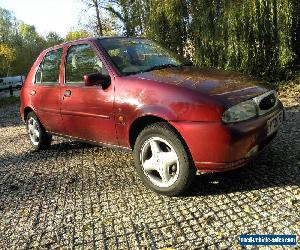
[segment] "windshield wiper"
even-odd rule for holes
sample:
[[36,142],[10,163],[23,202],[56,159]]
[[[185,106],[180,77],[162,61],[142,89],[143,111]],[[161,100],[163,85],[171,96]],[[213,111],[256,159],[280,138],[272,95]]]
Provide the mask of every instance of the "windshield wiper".
[[157,70],[167,68],[178,67],[181,65],[171,64],[164,64],[162,65],[157,65],[152,67],[148,69],[143,71],[143,72],[147,72],[155,70]]
[[185,66],[184,64],[180,65],[172,64],[164,64],[162,65],[157,65],[149,68],[149,69],[133,72],[123,72],[123,75],[126,76],[133,75],[141,73],[149,72],[150,71],[162,69],[166,68],[179,67]]

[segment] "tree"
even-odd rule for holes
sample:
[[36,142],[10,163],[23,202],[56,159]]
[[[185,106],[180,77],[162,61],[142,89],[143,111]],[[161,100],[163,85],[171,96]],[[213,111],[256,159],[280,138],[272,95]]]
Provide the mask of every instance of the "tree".
[[82,38],[86,38],[91,36],[90,33],[84,30],[72,30],[74,31],[70,31],[67,35],[66,34],[65,41],[70,41],[77,40]]
[[26,75],[31,66],[33,62],[41,51],[47,47],[47,43],[45,39],[37,33],[35,27],[31,25],[28,25],[22,22],[18,21],[10,11],[0,8],[0,34],[1,54],[0,65],[1,63],[0,74],[5,75],[9,74],[14,75]]
[[298,0],[292,0],[293,4],[293,8],[292,19],[293,19],[292,26],[292,47],[295,54],[295,60],[294,62],[299,68],[300,64],[300,1]]
[[12,38],[16,32],[17,28],[17,22],[15,18],[10,11],[3,9],[0,6],[0,42],[9,44],[8,43],[12,40]]
[[65,40],[59,36],[60,35],[55,32],[49,32],[46,37],[46,40],[49,47],[52,46],[62,43]]
[[191,22],[190,36],[193,42],[195,48],[194,61],[199,65],[211,67],[218,67],[232,70],[237,70],[275,80],[288,76],[290,66],[293,61],[294,55],[291,45],[292,41],[292,6],[290,0],[270,0],[266,1],[256,0],[245,0],[237,2],[233,0],[228,1],[224,0],[197,0],[191,2],[190,12]]
[[149,16],[150,12],[150,6],[151,0],[116,0],[110,2],[112,3],[104,8],[110,13],[110,15],[115,17],[122,22],[123,26],[124,35],[129,36],[143,35],[146,29],[147,20]]
[[175,51],[183,56],[184,45],[186,44],[188,36],[187,30],[188,26],[188,6],[186,0],[153,0],[150,5],[150,9],[148,20],[145,31],[146,31],[147,37],[151,38],[155,40],[174,51]]
[[99,36],[103,36],[103,28],[101,19],[100,15],[99,2],[98,0],[91,0],[92,7],[95,9],[97,22],[97,33]]
[[115,35],[117,27],[116,23],[115,16],[109,15],[111,7],[114,5],[119,1],[115,0],[81,0],[88,8],[88,10],[92,10],[92,13],[94,13],[88,21],[88,24],[85,24],[84,27],[90,30],[97,36],[105,36]]
[[18,30],[18,43],[16,46],[17,56],[16,61],[13,65],[14,69],[19,74],[27,74],[27,73],[41,51],[45,49],[48,45],[46,39],[41,36],[37,33],[36,29],[33,25],[29,25],[24,23],[20,23]]
[[9,76],[10,71],[12,62],[16,59],[16,51],[12,48],[4,44],[1,44],[0,42],[0,63],[1,67],[0,72],[0,76],[5,76],[3,75]]

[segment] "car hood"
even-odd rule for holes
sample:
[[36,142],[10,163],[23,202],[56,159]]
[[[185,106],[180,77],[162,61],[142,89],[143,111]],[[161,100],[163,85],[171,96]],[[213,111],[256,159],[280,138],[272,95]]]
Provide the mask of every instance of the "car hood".
[[165,84],[171,84],[180,87],[188,88],[192,90],[197,91],[206,96],[211,97],[229,106],[231,106],[264,93],[270,90],[259,81],[255,79],[236,72],[228,72],[220,70],[210,69],[205,69],[189,66],[184,66],[186,67],[170,68],[164,69],[132,75],[131,77],[158,82]]

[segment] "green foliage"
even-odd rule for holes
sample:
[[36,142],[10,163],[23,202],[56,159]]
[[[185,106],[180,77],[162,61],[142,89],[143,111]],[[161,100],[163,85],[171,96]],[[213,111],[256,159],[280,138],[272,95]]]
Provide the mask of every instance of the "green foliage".
[[[16,57],[16,53],[14,49],[10,47],[3,43],[2,45],[0,42],[0,60],[1,70],[0,75],[2,72],[3,76],[6,72],[6,75],[9,75],[9,70],[10,72],[12,62],[14,61]],[[4,71],[7,70],[7,72]]]
[[117,19],[123,23],[123,31],[124,35],[129,36],[143,35],[145,28],[146,18],[148,17],[149,11],[149,6],[150,0],[108,0],[106,6],[103,8],[110,13],[113,17]]
[[83,30],[73,30],[75,31],[70,31],[66,36],[65,41],[70,41],[77,40],[81,38],[86,38],[92,36],[87,31]]
[[66,41],[76,40],[81,38],[90,37],[90,33],[82,29],[78,30],[71,30],[66,36],[65,40],[59,36],[56,32],[50,32],[44,37],[39,34],[34,26],[26,24],[17,20],[10,11],[0,8],[0,77],[11,75],[27,75],[32,65],[42,50]]
[[52,46],[63,43],[64,41],[64,39],[59,36],[56,32],[49,32],[47,36],[46,37],[47,43],[49,47]]
[[17,28],[15,24],[16,21],[12,14],[7,10],[3,9],[0,6],[0,42],[3,43],[8,44],[14,36],[15,31],[16,33]]
[[15,75],[26,75],[35,59],[42,50],[48,46],[47,41],[37,33],[34,26],[25,24],[19,21],[8,11],[4,9],[0,8],[0,42],[1,46],[0,65],[0,76]]
[[15,46],[17,53],[17,57],[12,67],[16,74],[26,75],[30,69],[33,63],[42,50],[48,47],[47,41],[42,37],[38,34],[34,26],[25,24],[26,23],[20,23],[18,26],[18,33],[16,37],[12,40],[12,44]]
[[291,46],[292,38],[291,27],[292,29],[292,6],[289,0],[274,0],[270,1],[258,0],[244,0],[239,2],[233,1],[218,0],[210,1],[197,0],[192,2],[192,12],[191,35],[195,48],[194,60],[198,65],[210,66],[238,70],[268,78],[284,77],[284,74],[287,73],[294,56]]
[[140,35],[149,37],[182,54],[186,51],[197,65],[208,67],[214,67],[241,71],[272,80],[287,78],[292,74],[296,63],[300,64],[300,0],[294,0],[190,0],[117,0],[117,8],[112,8],[111,12],[124,23],[126,36]]
[[148,19],[148,24],[146,27],[146,32],[147,36],[153,39],[175,51],[183,55],[184,46],[187,40],[188,11],[188,7],[186,1],[182,0],[155,0],[151,2],[150,7],[150,11]]
[[[113,36],[117,35],[117,30],[119,29],[118,25],[116,21],[123,18],[123,15],[117,16],[121,13],[119,11],[112,7],[112,3],[113,4],[119,1],[117,0],[80,0],[85,4],[88,9],[89,13],[83,22],[81,22],[81,26],[88,30],[92,34],[96,36]],[[108,15],[109,12],[112,15]]]
[[[189,55],[195,64],[206,67],[214,67],[232,70],[237,70],[272,80],[286,79],[293,75],[297,65],[300,65],[300,0],[161,0],[83,0],[88,6],[94,8],[98,14],[95,23],[91,22],[94,28],[101,26],[101,33],[105,35],[113,35],[117,31],[113,31],[117,22],[122,23],[123,33],[127,36],[144,36],[155,40],[176,52]],[[26,74],[37,56],[44,49],[64,41],[56,32],[51,32],[44,38],[37,33],[34,26],[21,23],[7,10],[0,8],[0,42],[1,46],[0,55],[0,77],[9,74],[13,75]],[[69,32],[65,39],[68,41],[91,36],[86,30],[76,30]],[[110,19],[105,15],[101,12],[110,13]]]
[[11,12],[0,7],[0,77],[11,75],[27,75],[28,72],[33,63],[42,50],[49,47],[63,42],[64,41],[58,34],[54,32],[50,32],[45,38],[40,35],[36,30],[34,26],[30,25],[20,22],[13,16]]

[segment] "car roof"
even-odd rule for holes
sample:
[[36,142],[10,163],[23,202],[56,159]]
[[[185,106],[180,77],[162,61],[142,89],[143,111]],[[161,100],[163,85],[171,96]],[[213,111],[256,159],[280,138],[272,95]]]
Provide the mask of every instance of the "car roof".
[[66,42],[52,46],[53,47],[49,47],[49,49],[54,48],[59,46],[63,46],[73,43],[89,41],[94,41],[106,39],[144,39],[146,38],[134,37],[117,36],[111,37],[113,36],[105,36],[103,37],[93,37],[83,38]]
[[81,42],[94,41],[94,42],[99,40],[114,39],[140,39],[142,40],[147,38],[136,37],[132,37],[118,36],[104,36],[102,37],[93,37],[83,38],[71,41],[70,41],[55,45],[45,49],[42,53],[48,53],[49,51],[57,49],[67,45],[70,44]]

